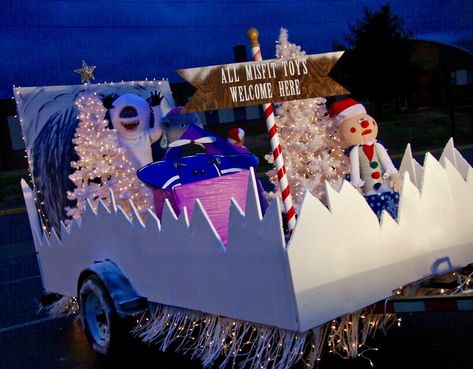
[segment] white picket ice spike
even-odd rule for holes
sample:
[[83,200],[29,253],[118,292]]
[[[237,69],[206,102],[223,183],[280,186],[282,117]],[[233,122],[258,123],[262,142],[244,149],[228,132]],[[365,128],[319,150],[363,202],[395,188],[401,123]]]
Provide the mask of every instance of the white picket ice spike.
[[470,166],[468,162],[461,154],[458,150],[455,149],[455,166],[457,170],[461,173],[464,179],[468,178],[468,174],[472,168]]
[[241,225],[245,220],[245,216],[244,212],[239,205],[237,201],[233,198],[231,198],[229,216],[228,233],[227,248],[232,249],[239,246],[232,240],[238,240],[238,234],[241,230]]
[[[236,200],[232,197],[231,196],[230,210],[230,214],[234,214],[233,216],[239,216],[242,218],[246,217],[245,216],[245,213]],[[230,220],[232,220],[234,218],[230,215]]]
[[448,160],[446,160],[443,166],[444,166],[449,182],[449,184],[452,189],[452,193],[459,194],[453,198],[456,209],[461,209],[466,212],[469,209],[473,209],[473,181],[470,179],[468,174],[466,178],[463,178],[459,171],[454,167],[453,163]]
[[456,150],[454,146],[453,138],[450,138],[443,150],[441,156],[439,160],[439,162],[443,164],[444,160],[447,159],[456,167],[456,159],[455,150]]
[[64,236],[69,235],[70,231],[70,227],[66,226],[63,221],[60,222],[60,227],[61,237],[66,237]]
[[267,242],[272,242],[283,245],[285,244],[285,239],[283,230],[282,209],[280,203],[279,198],[275,198],[270,204],[265,214],[261,224],[262,233],[266,235]]
[[281,209],[278,200],[272,202],[262,218],[254,174],[250,172],[245,212],[232,198],[230,206],[228,241],[225,249],[200,201],[196,201],[190,222],[185,210],[177,217],[169,202],[165,201],[161,223],[152,211],[148,211],[145,224],[136,218],[130,219],[111,203],[111,210],[100,204],[96,213],[87,204],[80,226],[71,226],[68,233],[63,227],[60,241],[53,231],[50,242],[46,233],[39,237],[39,222],[30,188],[22,184],[45,289],[68,296],[76,295],[77,278],[82,270],[94,262],[109,259],[115,262],[139,293],[154,302],[296,331],[305,331],[387,297],[398,287],[435,273],[441,273],[473,262],[473,175],[456,149],[447,145],[440,163],[428,153],[423,168],[412,158],[410,147],[406,149],[401,170],[403,181],[397,221],[384,211],[380,222],[360,193],[348,183],[344,183],[339,192],[327,185],[329,209],[308,192],[301,206],[296,227],[286,246],[282,226]]
[[166,198],[163,207],[162,215],[161,224],[165,224],[174,223],[176,222],[178,218],[170,203],[171,202],[167,199]]
[[[409,172],[405,172],[403,176],[403,180],[401,188],[401,194],[399,202],[398,211],[398,217],[397,221],[400,225],[407,222],[407,214],[411,214],[420,215],[419,211],[420,201],[420,191],[417,185],[411,181],[411,176],[410,178]],[[403,220],[406,219],[406,221]]]
[[193,238],[195,247],[197,247],[200,245],[205,245],[205,247],[214,247],[221,250],[225,253],[225,247],[221,239],[202,205],[201,201],[198,198],[195,203],[194,208],[192,212],[192,217],[189,226],[189,230],[191,238]]
[[121,214],[126,221],[131,224],[133,223],[133,220],[125,211],[119,204],[117,207],[117,213]]
[[397,225],[397,224],[396,220],[393,219],[390,213],[385,210],[382,210],[380,219],[379,223],[381,228],[393,227]]
[[75,230],[79,229],[81,225],[81,220],[79,219],[72,219],[72,220],[69,226],[69,233],[71,233]]
[[[234,197],[232,197],[230,198],[231,202],[230,206],[234,205],[233,206],[235,207],[236,213],[238,213],[241,217],[245,217],[245,212],[238,202]],[[246,202],[245,205],[246,207]]]
[[401,176],[403,176],[405,172],[409,173],[410,177],[412,181],[416,186],[416,187],[420,188],[420,178],[417,177],[417,171],[415,167],[415,163],[417,163],[413,157],[411,147],[409,143],[406,147],[401,163],[399,171]]
[[111,214],[111,212],[107,205],[105,204],[103,200],[99,200],[97,207],[96,214],[98,215],[102,213],[105,213],[109,215]]
[[256,222],[260,222],[263,218],[261,209],[261,205],[259,200],[259,196],[257,187],[256,178],[253,167],[250,167],[248,184],[247,189],[247,198],[246,202],[245,213],[247,221],[251,221],[252,218]]
[[156,226],[160,232],[161,226],[161,224],[159,219],[154,211],[150,209],[147,209],[146,213],[145,228],[148,228],[152,226],[152,225],[156,225]]
[[54,228],[51,228],[51,235],[49,241],[51,242],[52,246],[61,246],[61,240],[56,231]]
[[[451,187],[445,171],[438,161],[431,155],[427,152],[424,167],[425,167],[424,178],[421,194],[421,200],[428,199],[435,199],[435,201],[421,201],[421,207],[423,211],[423,218],[428,226],[428,232],[430,240],[435,256],[440,259],[447,255],[444,252],[445,245],[451,246],[460,244],[461,237],[462,233],[458,227],[457,212],[460,209],[455,209],[454,204],[453,195],[450,189]],[[452,255],[447,262],[437,266],[439,267],[431,271],[437,275],[452,270],[455,265],[458,268],[460,266],[455,264]]]
[[86,204],[85,208],[90,210],[96,215],[98,214],[96,209],[95,209],[93,204],[91,200],[90,199],[86,199]]
[[187,208],[188,207],[184,206],[181,211],[177,219],[178,223],[179,223],[188,228],[190,223],[189,221],[189,217],[188,213]]
[[440,157],[439,161],[443,166],[447,158],[459,172],[465,180],[467,178],[468,172],[471,167],[470,167],[469,163],[465,160],[454,146],[453,138],[450,138],[442,153],[441,157]]
[[161,234],[161,228],[159,220],[152,210],[147,213],[145,226],[141,233],[141,237],[143,238],[143,245],[145,252],[153,253],[159,247],[155,246],[160,244]]
[[112,189],[110,189],[110,197],[111,207],[114,212],[117,212],[117,205],[115,195]]
[[[172,260],[172,254],[175,257],[180,254],[180,250],[183,244],[185,244],[188,239],[188,231],[187,212],[183,212],[183,216],[178,218],[168,200],[166,198],[163,208],[161,220],[160,244],[159,247],[166,251]],[[172,267],[169,265],[164,265],[165,270]],[[173,270],[176,268],[174,265]]]
[[134,223],[138,223],[142,228],[145,228],[145,225],[142,218],[137,209],[134,203],[130,198],[128,201],[131,209],[132,211],[132,217],[137,221]]

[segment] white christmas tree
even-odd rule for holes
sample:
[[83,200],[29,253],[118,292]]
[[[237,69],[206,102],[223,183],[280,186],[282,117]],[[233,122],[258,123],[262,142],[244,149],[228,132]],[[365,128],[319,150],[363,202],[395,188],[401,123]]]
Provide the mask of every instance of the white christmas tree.
[[[340,186],[344,178],[345,174],[349,172],[349,162],[336,136],[332,120],[327,117],[326,99],[322,98],[309,99],[284,102],[276,106],[276,122],[278,127],[289,184],[295,207],[298,211],[307,190],[322,201],[325,202],[325,180],[336,187]],[[299,57],[305,55],[300,46],[288,42],[288,33],[286,29],[281,28],[280,36],[276,46],[276,58],[281,59]],[[273,183],[277,182],[277,171],[273,169],[267,173]],[[266,155],[266,159],[269,163],[274,164],[272,155]]]
[[79,111],[79,123],[75,133],[73,141],[79,160],[71,162],[71,167],[76,170],[68,177],[74,182],[76,187],[73,191],[67,193],[68,200],[76,200],[76,207],[66,207],[67,216],[74,219],[78,219],[82,216],[87,200],[91,201],[92,205],[96,208],[101,199],[109,208],[111,204],[111,189],[113,192],[117,206],[121,207],[128,216],[132,217],[132,211],[129,199],[132,200],[140,215],[144,216],[147,208],[152,208],[151,193],[137,177],[135,169],[126,155],[126,150],[119,145],[116,131],[108,128],[108,121],[104,119],[106,111],[100,98],[94,93],[86,93],[78,98],[76,105]]

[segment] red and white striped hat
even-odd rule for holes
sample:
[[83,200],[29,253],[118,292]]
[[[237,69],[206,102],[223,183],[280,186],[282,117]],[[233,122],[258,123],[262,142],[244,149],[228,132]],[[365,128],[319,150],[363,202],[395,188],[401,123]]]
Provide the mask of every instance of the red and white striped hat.
[[343,100],[334,102],[331,106],[329,110],[329,117],[333,118],[339,123],[343,122],[344,120],[359,114],[367,114],[366,110],[364,106],[353,99],[349,98]]
[[236,144],[240,142],[244,139],[245,135],[245,131],[243,129],[239,128],[232,128],[228,133],[228,141],[233,144]]

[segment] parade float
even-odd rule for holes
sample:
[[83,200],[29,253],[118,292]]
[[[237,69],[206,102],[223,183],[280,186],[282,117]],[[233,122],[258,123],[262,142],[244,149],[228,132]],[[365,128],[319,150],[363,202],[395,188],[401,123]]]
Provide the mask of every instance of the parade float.
[[[14,89],[27,149],[33,187],[21,181],[45,292],[63,296],[54,306],[55,311],[80,310],[86,333],[96,353],[109,354],[119,347],[122,322],[131,316],[137,322],[132,332],[146,342],[155,342],[162,350],[171,349],[190,353],[205,365],[234,363],[253,368],[287,368],[302,360],[307,367],[315,367],[325,346],[351,358],[361,353],[368,334],[393,317],[382,313],[394,311],[386,301],[384,311],[375,311],[371,304],[388,299],[402,286],[427,277],[454,271],[473,262],[473,180],[471,168],[449,140],[439,160],[427,153],[423,167],[415,161],[408,144],[398,172],[392,168],[383,151],[350,150],[351,178],[335,187],[326,181],[323,200],[307,191],[294,206],[283,158],[284,147],[279,144],[272,103],[349,93],[327,75],[342,53],[290,56],[285,59],[263,61],[255,30],[249,33],[255,61],[178,71],[198,89],[185,108],[175,109],[167,80]],[[280,193],[267,204],[254,169],[258,162],[247,149],[233,145],[206,131],[192,112],[231,106],[263,104]],[[341,124],[352,124],[352,117],[364,116],[356,122],[364,129],[374,122],[359,103],[352,101],[330,113]],[[383,159],[394,189],[395,208],[369,202],[383,200],[388,191],[379,192]],[[151,143],[160,140],[164,155],[154,163]],[[91,69],[86,65],[79,71],[90,78]],[[365,144],[348,138],[349,146]]]

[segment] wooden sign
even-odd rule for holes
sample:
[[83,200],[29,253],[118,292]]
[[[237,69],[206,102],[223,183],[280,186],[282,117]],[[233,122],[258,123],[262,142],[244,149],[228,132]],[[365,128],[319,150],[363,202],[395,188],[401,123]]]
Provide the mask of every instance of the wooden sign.
[[227,108],[303,99],[340,95],[349,93],[345,88],[330,78],[328,74],[344,52],[329,53],[312,55],[295,58],[265,60],[197,68],[183,69],[177,71],[180,75],[198,89],[183,109],[184,112],[191,112],[222,109]]

